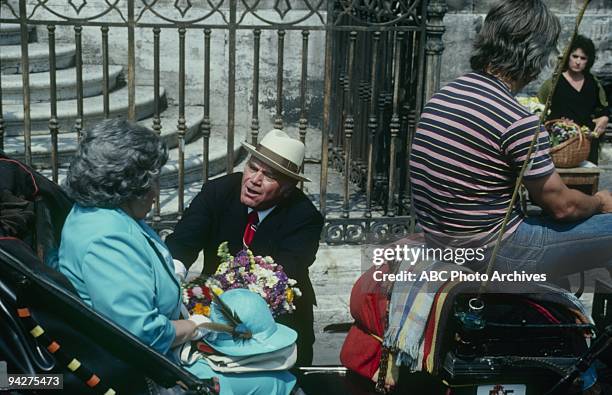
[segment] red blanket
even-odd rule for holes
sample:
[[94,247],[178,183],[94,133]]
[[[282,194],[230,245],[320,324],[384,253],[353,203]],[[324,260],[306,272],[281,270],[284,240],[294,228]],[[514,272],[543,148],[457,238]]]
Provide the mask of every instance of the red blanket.
[[340,353],[340,359],[343,365],[365,377],[372,378],[379,366],[381,355],[381,340],[384,335],[386,310],[388,302],[387,294],[383,283],[373,281],[372,276],[373,270],[389,271],[387,264],[380,267],[372,267],[357,280],[352,289],[350,301],[350,311],[356,322],[349,331]]

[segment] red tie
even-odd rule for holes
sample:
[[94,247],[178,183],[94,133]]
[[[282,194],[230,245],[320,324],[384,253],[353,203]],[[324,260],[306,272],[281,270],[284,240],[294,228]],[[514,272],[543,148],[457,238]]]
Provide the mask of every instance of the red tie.
[[259,220],[258,214],[255,209],[248,214],[247,221],[243,237],[243,243],[245,247],[249,247],[251,244],[255,234]]

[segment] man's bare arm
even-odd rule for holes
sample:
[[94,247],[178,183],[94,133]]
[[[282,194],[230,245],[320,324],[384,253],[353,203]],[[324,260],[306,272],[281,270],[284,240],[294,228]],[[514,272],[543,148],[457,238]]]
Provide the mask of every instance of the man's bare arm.
[[531,199],[539,206],[557,220],[562,221],[573,221],[587,218],[595,214],[612,212],[612,195],[606,190],[597,192],[594,196],[587,195],[577,190],[571,189],[565,185],[556,171],[547,176],[530,180],[524,180],[523,182],[529,192]]

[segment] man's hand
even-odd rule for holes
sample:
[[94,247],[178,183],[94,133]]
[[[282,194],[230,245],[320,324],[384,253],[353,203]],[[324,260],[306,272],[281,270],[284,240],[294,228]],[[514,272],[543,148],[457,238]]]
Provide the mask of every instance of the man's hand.
[[600,200],[600,212],[603,213],[611,213],[612,211],[612,194],[607,190],[602,190],[598,192],[594,195]]
[[595,124],[594,131],[597,135],[598,137],[602,136],[606,129],[609,119],[607,116],[603,116],[598,118],[592,119]]

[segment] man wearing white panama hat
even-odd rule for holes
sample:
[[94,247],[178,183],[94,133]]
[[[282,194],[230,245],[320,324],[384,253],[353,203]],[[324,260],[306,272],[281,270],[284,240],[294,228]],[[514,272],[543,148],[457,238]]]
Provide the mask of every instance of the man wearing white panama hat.
[[243,173],[235,173],[207,182],[192,202],[166,242],[174,258],[189,266],[196,260],[200,250],[204,253],[204,274],[213,274],[218,266],[217,249],[222,242],[228,241],[230,252],[235,253],[247,245],[256,255],[271,256],[283,266],[288,276],[296,280],[303,296],[295,301],[296,310],[293,314],[279,317],[279,321],[298,331],[298,366],[309,366],[312,361],[312,345],[314,341],[312,306],[316,303],[313,288],[308,275],[308,267],[314,262],[323,224],[323,217],[303,192],[296,187],[297,181],[311,181],[299,174],[303,163],[305,148],[301,141],[291,138],[283,131],[274,129],[267,133],[257,146],[242,142],[250,155]]

